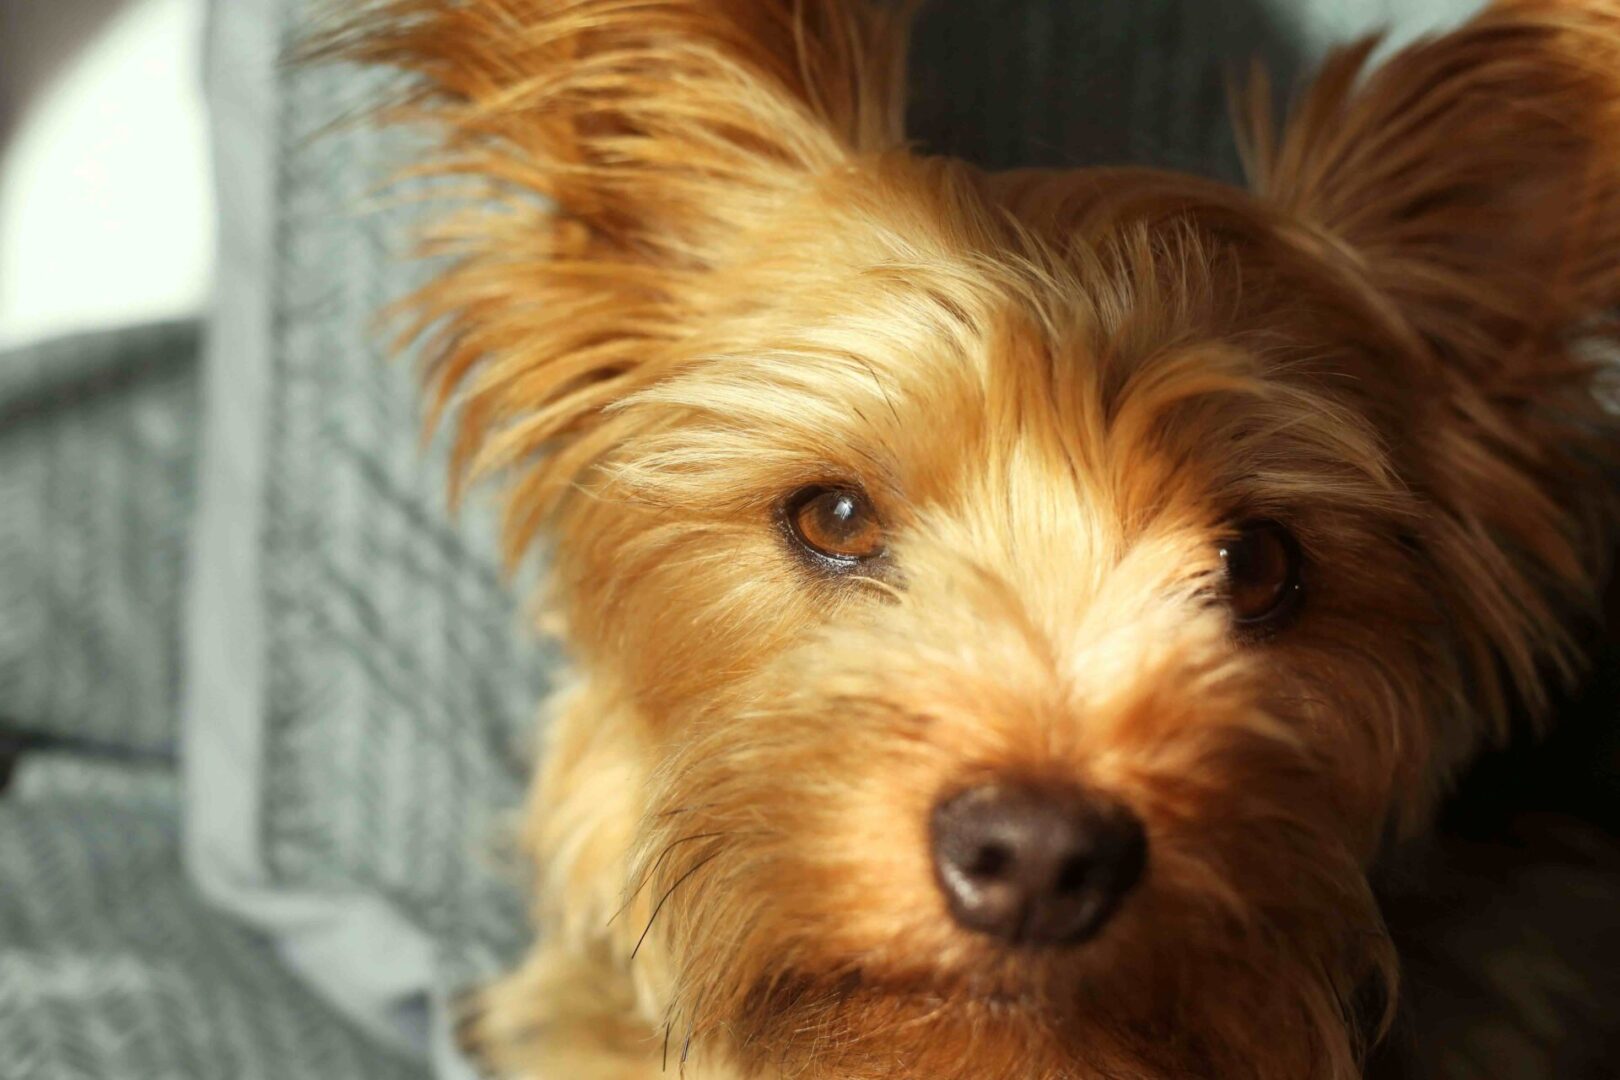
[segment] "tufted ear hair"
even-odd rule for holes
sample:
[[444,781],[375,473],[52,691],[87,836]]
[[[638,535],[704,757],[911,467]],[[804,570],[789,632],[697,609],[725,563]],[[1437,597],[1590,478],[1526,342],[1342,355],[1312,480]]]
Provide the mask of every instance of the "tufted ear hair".
[[767,228],[774,209],[828,171],[902,143],[903,61],[909,3],[883,9],[860,0],[370,0],[360,12],[316,43],[316,55],[399,69],[412,76],[406,97],[382,117],[437,132],[437,150],[408,175],[464,181],[468,206],[432,229],[426,252],[450,258],[448,268],[400,306],[411,318],[410,337],[425,335],[436,417],[455,398],[459,415],[453,473],[459,479],[546,458],[517,477],[508,503],[507,554],[516,559],[585,464],[612,440],[600,427],[604,408],[656,380],[664,358],[719,287],[710,280],[739,243]]
[[1409,411],[1409,429],[1396,433],[1412,484],[1437,508],[1421,542],[1456,590],[1455,607],[1477,629],[1475,667],[1486,695],[1505,689],[1495,671],[1505,659],[1510,682],[1536,702],[1542,666],[1567,652],[1560,640],[1570,601],[1593,598],[1609,540],[1617,437],[1609,378],[1596,354],[1614,350],[1620,297],[1620,0],[1499,0],[1457,31],[1412,45],[1369,73],[1376,39],[1344,51],[1329,61],[1279,137],[1272,137],[1264,87],[1251,96],[1246,153],[1255,191],[1298,226],[1297,241],[1363,287],[1366,301],[1409,335],[1414,355],[1387,359],[1423,404]]

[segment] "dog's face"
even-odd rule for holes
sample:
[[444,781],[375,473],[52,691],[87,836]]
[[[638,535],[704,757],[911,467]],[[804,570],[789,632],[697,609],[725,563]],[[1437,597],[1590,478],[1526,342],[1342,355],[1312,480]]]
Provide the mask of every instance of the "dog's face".
[[[1559,618],[1590,589],[1591,544],[1579,470],[1603,422],[1563,331],[1619,294],[1616,271],[1568,248],[1620,235],[1616,179],[1588,175],[1593,147],[1615,147],[1612,88],[1595,59],[1566,56],[1570,34],[1620,52],[1620,22],[1608,6],[1554,33],[1527,3],[1397,64],[1354,97],[1361,55],[1340,62],[1279,148],[1255,147],[1262,196],[1144,170],[995,175],[898,149],[897,23],[846,4],[517,4],[527,35],[454,6],[410,0],[367,29],[360,52],[432,75],[457,164],[555,199],[560,218],[519,196],[454,237],[469,257],[421,296],[425,320],[450,317],[439,384],[467,386],[462,448],[478,469],[524,463],[510,500],[513,551],[543,529],[555,539],[558,595],[581,668],[613,710],[569,713],[561,735],[646,782],[620,791],[553,770],[557,905],[626,896],[630,918],[574,921],[658,975],[643,981],[643,1009],[743,1066],[822,1076],[1348,1075],[1393,986],[1393,961],[1366,878],[1381,843],[1422,826],[1447,778],[1563,658]],[[1578,111],[1554,126],[1538,113],[1479,120],[1478,95],[1512,89]],[[1511,85],[1452,69],[1494,48],[1524,65]],[[1400,170],[1388,160],[1449,144],[1450,161]],[[491,49],[527,75],[502,89]],[[1421,102],[1428,127],[1389,134]]]
[[[1312,265],[1284,266],[1260,243],[1225,248],[1178,224],[1144,225],[1142,198],[1197,204],[1200,187],[1138,175],[987,180],[964,168],[892,157],[805,190],[717,280],[717,309],[681,344],[691,361],[615,409],[625,428],[562,554],[578,647],[611,670],[646,718],[653,775],[630,883],[666,905],[654,925],[696,1023],[728,1023],[769,1058],[809,1029],[806,1049],[861,1036],[852,1053],[921,1055],[927,1076],[951,1076],[962,1047],[941,1033],[968,1024],[980,1030],[972,1076],[1001,1054],[1107,1066],[1151,1056],[1134,1043],[1173,1007],[1186,1030],[1234,1032],[1238,1016],[1287,1017],[1303,1069],[1344,1038],[1344,1007],[1388,962],[1363,870],[1385,828],[1427,799],[1437,764],[1463,740],[1456,641],[1444,625],[1445,569],[1416,539],[1425,525],[1397,455],[1413,411],[1388,401],[1395,376],[1373,374],[1395,343]],[[1240,1061],[1255,1048],[1237,1043],[1176,1047],[1174,1060]]]

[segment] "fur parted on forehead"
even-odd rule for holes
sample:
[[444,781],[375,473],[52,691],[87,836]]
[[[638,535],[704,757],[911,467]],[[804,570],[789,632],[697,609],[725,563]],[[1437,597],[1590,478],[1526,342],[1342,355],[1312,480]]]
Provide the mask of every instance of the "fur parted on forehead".
[[[617,451],[610,472],[635,488],[676,498],[682,477],[745,498],[778,496],[780,484],[828,469],[845,469],[907,501],[937,501],[963,466],[992,462],[1007,446],[1051,455],[1078,485],[1159,487],[1178,471],[1211,470],[1225,484],[1264,476],[1271,498],[1251,489],[1244,498],[1267,503],[1323,483],[1388,504],[1398,485],[1360,390],[1346,377],[1367,363],[1332,325],[1358,312],[1258,311],[1244,290],[1288,288],[1297,301],[1315,281],[1261,282],[1279,271],[1175,219],[1160,224],[1124,218],[1091,235],[1033,233],[976,173],[952,162],[879,161],[795,204],[787,204],[747,253],[710,276],[717,299],[656,362],[665,368],[653,386],[612,405],[626,423],[661,431],[648,452]],[[683,463],[671,451],[682,441],[698,456]],[[1213,440],[1224,447],[1219,459],[1202,452]]]

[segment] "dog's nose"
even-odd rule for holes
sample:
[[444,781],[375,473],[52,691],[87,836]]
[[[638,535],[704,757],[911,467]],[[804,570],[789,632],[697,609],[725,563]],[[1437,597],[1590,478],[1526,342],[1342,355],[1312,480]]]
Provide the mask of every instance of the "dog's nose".
[[1126,809],[1091,796],[1077,787],[996,784],[967,790],[937,803],[931,821],[935,873],[954,919],[963,927],[1021,945],[1074,944],[1097,933],[1142,874],[1146,857],[1146,838],[1141,823]]

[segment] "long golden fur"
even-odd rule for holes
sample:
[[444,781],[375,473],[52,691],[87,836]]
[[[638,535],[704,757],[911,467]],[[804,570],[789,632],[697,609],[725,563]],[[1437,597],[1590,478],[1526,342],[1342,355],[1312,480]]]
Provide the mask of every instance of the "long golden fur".
[[[1369,68],[1370,42],[1336,55],[1277,135],[1255,90],[1245,130],[1251,190],[1148,169],[991,173],[908,151],[901,126],[905,14],[854,0],[379,0],[325,43],[346,58],[412,72],[414,92],[385,115],[443,136],[420,173],[469,181],[476,197],[429,239],[447,268],[406,304],[426,341],[435,407],[455,413],[460,477],[506,477],[506,554],[515,561],[543,535],[578,683],[557,701],[523,837],[535,865],[539,945],[521,969],[483,994],[471,1035],[493,1066],[514,1074],[589,1080],[661,1075],[958,1080],[1169,1077],[1356,1078],[1397,997],[1397,959],[1367,880],[1382,851],[1424,831],[1457,771],[1580,664],[1570,635],[1606,574],[1615,425],[1600,359],[1620,296],[1620,0],[1502,0],[1465,27]],[[1081,783],[1131,807],[1149,836],[1146,879],[1094,941],[1045,951],[1006,949],[953,924],[929,868],[927,819],[940,793],[1003,775]],[[1307,556],[1300,617],[1265,640],[1236,635],[1220,602],[1219,542],[1237,520],[1283,521]],[[865,488],[888,533],[884,570],[830,578],[794,556],[777,518],[788,492],[828,482]]]

